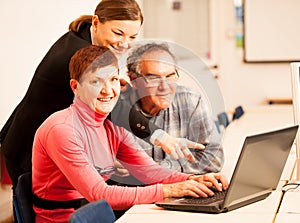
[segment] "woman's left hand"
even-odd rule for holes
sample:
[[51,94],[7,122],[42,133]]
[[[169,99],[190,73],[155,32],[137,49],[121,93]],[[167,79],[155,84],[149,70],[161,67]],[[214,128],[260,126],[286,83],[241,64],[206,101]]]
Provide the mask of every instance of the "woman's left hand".
[[228,182],[227,178],[223,175],[219,173],[206,173],[208,174],[200,175],[193,175],[188,178],[190,180],[194,180],[201,183],[205,184],[208,187],[213,187],[213,186],[219,191],[226,190],[228,187]]

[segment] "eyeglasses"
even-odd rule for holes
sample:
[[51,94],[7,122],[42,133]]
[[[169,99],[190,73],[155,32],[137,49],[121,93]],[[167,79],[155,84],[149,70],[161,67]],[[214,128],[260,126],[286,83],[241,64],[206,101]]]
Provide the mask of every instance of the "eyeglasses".
[[104,175],[109,176],[115,173],[116,169],[116,167],[114,166],[107,167],[105,168],[101,168],[97,166],[94,166],[97,171],[100,175]]
[[174,69],[176,70],[172,73],[167,75],[168,76],[161,77],[160,75],[154,74],[148,74],[144,75],[137,73],[139,76],[140,77],[146,82],[146,86],[149,87],[157,87],[163,82],[161,81],[166,81],[168,85],[169,84],[176,84],[174,83],[178,80],[179,76],[177,69]]

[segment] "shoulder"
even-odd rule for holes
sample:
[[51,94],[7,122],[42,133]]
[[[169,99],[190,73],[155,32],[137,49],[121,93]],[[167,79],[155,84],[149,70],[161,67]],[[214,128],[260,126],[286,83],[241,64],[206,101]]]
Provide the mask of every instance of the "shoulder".
[[50,49],[50,52],[55,52],[56,54],[68,57],[68,56],[72,56],[77,50],[89,45],[91,45],[91,41],[88,39],[83,38],[77,33],[76,33],[72,31],[65,33],[62,37],[57,40]]
[[86,27],[78,32],[69,31],[67,32],[58,39],[51,47],[47,54],[48,56],[52,55],[54,56],[58,56],[66,58],[71,57],[77,50],[89,45],[91,45],[91,38],[89,28],[89,26],[86,26]]
[[48,133],[54,131],[60,132],[61,131],[65,132],[65,130],[69,128],[71,126],[72,112],[70,108],[66,108],[66,109],[58,111],[49,116],[41,125],[38,129],[37,132],[41,133],[42,132],[46,132]]
[[176,89],[176,95],[193,96],[197,97],[201,97],[201,92],[199,91],[193,90],[195,89],[188,88],[184,86],[180,85],[178,85]]
[[197,90],[190,89],[184,86],[177,86],[176,91],[174,98],[175,101],[181,102],[185,102],[187,103],[192,101],[196,102],[201,100],[203,97],[201,93],[202,92],[195,91]]
[[126,139],[130,138],[133,134],[127,130],[123,127],[119,126],[115,124],[111,121],[107,119],[105,121],[105,127],[107,134],[111,137],[116,137],[115,140],[120,141],[126,141]]

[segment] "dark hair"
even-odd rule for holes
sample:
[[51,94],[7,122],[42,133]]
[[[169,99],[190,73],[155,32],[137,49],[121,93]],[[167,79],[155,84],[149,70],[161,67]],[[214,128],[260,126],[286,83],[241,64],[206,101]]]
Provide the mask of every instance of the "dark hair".
[[172,57],[174,61],[174,65],[176,65],[176,58],[169,48],[168,44],[166,43],[158,43],[152,42],[154,43],[149,43],[137,46],[137,47],[133,49],[127,59],[127,64],[128,74],[131,79],[135,79],[141,71],[140,63],[141,61],[141,57],[146,53],[157,51],[163,51],[167,53]]
[[99,68],[102,68],[107,66],[112,65],[118,68],[118,61],[115,55],[108,48],[94,45],[90,45],[77,51],[72,57],[69,64],[70,77],[75,80],[80,81],[80,78],[86,73],[92,71],[92,72]]
[[[97,6],[95,10],[94,14],[98,16],[99,20],[101,23],[105,23],[106,21],[117,20],[130,20],[135,21],[140,20],[142,26],[143,22],[143,16],[140,8],[136,0],[102,0]],[[83,23],[91,23],[92,21],[92,16],[90,15],[83,15],[78,18],[72,22],[69,26],[69,30],[72,31],[78,32],[78,31]]]

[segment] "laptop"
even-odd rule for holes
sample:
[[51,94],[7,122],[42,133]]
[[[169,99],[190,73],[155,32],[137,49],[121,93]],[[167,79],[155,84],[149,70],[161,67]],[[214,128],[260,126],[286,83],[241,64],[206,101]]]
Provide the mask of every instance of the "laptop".
[[275,190],[278,184],[286,162],[298,130],[298,125],[278,130],[246,137],[236,165],[227,191],[217,192],[216,191],[214,196],[207,198],[194,198],[190,197],[176,198],[167,198],[160,202],[155,203],[157,206],[172,210],[185,211],[212,213],[220,213],[230,211],[267,198],[273,190]]

